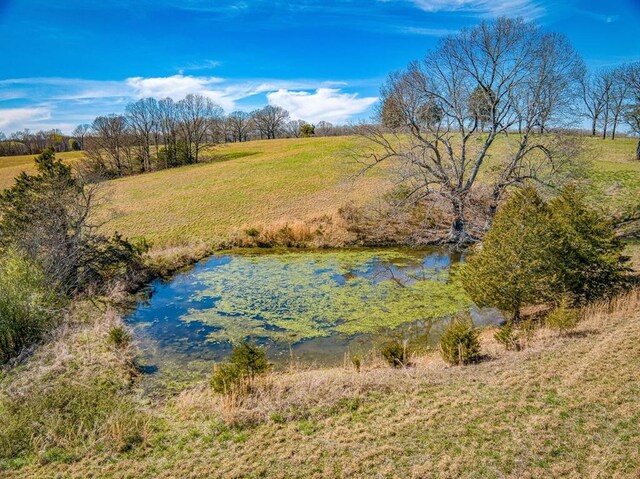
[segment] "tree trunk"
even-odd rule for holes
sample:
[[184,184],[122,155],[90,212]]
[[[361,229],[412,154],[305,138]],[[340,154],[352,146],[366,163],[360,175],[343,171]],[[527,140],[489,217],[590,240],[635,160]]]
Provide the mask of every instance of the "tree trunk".
[[591,134],[592,136],[596,136],[596,122],[597,120],[594,116],[592,123]]
[[467,233],[465,224],[463,199],[461,200],[456,198],[452,200],[452,209],[454,217],[452,223],[448,239],[449,242],[459,245],[463,245],[472,242],[471,236]]
[[639,138],[638,143],[636,149],[636,160],[640,161],[640,140]]
[[489,209],[488,214],[484,227],[484,231],[487,232],[490,228],[492,224],[493,219],[497,211],[498,206],[502,191],[502,189],[499,185],[493,188],[495,189],[492,192],[489,205]]
[[520,306],[516,306],[514,309],[512,319],[513,322],[516,323],[520,321],[521,317],[521,315]]

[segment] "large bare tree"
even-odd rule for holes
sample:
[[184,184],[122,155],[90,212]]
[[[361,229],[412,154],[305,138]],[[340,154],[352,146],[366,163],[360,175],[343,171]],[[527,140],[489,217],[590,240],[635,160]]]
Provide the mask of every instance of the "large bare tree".
[[490,220],[507,187],[531,180],[547,182],[568,163],[566,140],[551,134],[541,134],[564,118],[583,67],[581,60],[563,36],[544,32],[534,25],[519,19],[500,18],[444,38],[423,60],[410,63],[406,70],[391,74],[382,89],[381,118],[382,126],[363,126],[364,133],[373,143],[364,160],[369,167],[391,158],[399,159],[405,170],[411,198],[437,195],[449,204],[452,217],[448,240],[455,243],[464,243],[474,239],[466,226],[466,211],[472,190],[483,169],[484,181],[490,185],[488,197]]

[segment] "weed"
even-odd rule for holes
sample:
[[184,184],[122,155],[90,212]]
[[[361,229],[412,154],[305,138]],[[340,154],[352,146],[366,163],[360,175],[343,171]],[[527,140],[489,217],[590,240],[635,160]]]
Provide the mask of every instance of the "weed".
[[130,343],[132,338],[130,333],[122,326],[117,326],[109,329],[107,341],[113,346],[118,349],[123,349],[127,347]]
[[406,341],[401,341],[397,339],[394,339],[384,342],[380,348],[381,355],[388,364],[394,367],[403,367],[407,365],[408,361],[408,350]]
[[558,307],[549,314],[545,319],[545,326],[551,329],[557,330],[564,333],[574,328],[577,324],[579,320],[579,314],[577,310],[568,306],[568,301],[563,300]]
[[522,347],[519,333],[515,330],[514,325],[512,321],[507,321],[507,323],[498,329],[494,335],[494,339],[504,346],[506,350],[514,350],[519,351]]

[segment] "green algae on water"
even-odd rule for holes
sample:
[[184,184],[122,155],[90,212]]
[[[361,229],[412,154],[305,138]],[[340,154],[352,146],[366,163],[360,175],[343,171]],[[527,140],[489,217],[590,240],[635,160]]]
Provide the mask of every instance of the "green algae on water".
[[234,341],[247,337],[262,338],[293,343],[302,340],[332,335],[338,333],[349,335],[375,333],[422,320],[427,321],[448,316],[469,307],[471,303],[460,285],[450,274],[449,256],[443,255],[427,255],[423,252],[391,250],[342,250],[323,252],[289,252],[269,254],[234,255],[227,263],[194,275],[200,289],[189,299],[207,306],[192,308],[179,319],[186,322],[199,321],[215,329],[207,335],[210,342]]

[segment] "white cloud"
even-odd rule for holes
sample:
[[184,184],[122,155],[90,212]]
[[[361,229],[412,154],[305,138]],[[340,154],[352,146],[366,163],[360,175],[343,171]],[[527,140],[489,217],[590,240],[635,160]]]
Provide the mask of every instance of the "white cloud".
[[456,12],[460,11],[473,13],[485,17],[510,16],[521,16],[529,20],[541,17],[545,13],[545,9],[534,0],[413,0],[413,3],[419,8],[428,12]]
[[47,107],[27,107],[23,108],[14,108],[0,109],[0,129],[5,129],[9,131],[21,129],[24,125],[49,119],[51,116],[51,110]]
[[212,87],[223,82],[222,78],[195,76],[178,74],[167,77],[153,77],[149,78],[137,77],[126,78],[125,82],[133,91],[133,95],[140,98],[147,97],[163,98],[168,97],[178,100],[183,98],[189,94],[199,94],[213,98],[220,96],[219,92]]
[[347,83],[311,80],[280,80],[274,79],[232,80],[215,77],[178,74],[166,77],[132,77],[122,80],[99,81],[95,80],[55,78],[27,78],[0,80],[0,130],[6,132],[29,128],[33,130],[59,128],[69,134],[78,123],[90,123],[96,116],[123,112],[126,104],[137,99],[150,96],[158,99],[170,97],[178,101],[190,93],[208,96],[228,113],[236,109],[259,108],[267,102],[280,104],[289,110],[293,116],[315,121],[320,120],[342,122],[366,110],[377,99],[373,98],[359,98],[357,94],[344,93],[339,90]]
[[313,122],[324,121],[335,123],[343,123],[355,115],[362,113],[372,106],[378,99],[374,97],[367,97],[359,98],[357,93],[341,93],[339,89],[327,88],[317,88],[314,93],[306,91],[291,91],[287,89],[282,89],[266,94],[269,104],[282,107],[288,111],[293,119],[301,119]]

